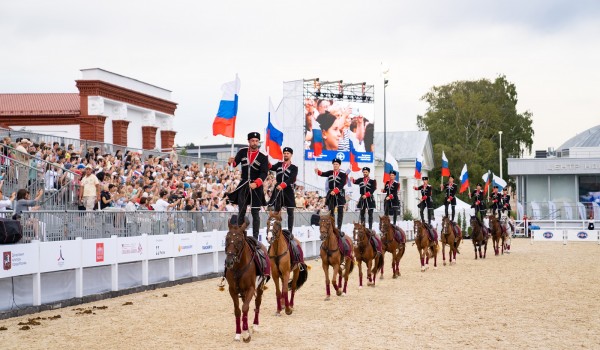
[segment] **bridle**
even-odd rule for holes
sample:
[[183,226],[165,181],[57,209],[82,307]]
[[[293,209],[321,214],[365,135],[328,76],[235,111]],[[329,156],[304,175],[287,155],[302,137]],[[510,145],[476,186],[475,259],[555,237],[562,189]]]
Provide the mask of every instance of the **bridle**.
[[[243,232],[231,232],[230,230],[231,235],[226,236],[226,244],[225,248],[226,256],[226,260],[231,256],[232,266],[240,262],[243,251],[244,245],[244,241]],[[233,251],[227,249],[231,246],[233,246]],[[239,239],[238,236],[242,236]]]
[[268,221],[267,219],[266,233],[267,243],[268,241],[270,245],[271,244],[276,241],[281,231],[281,221],[277,220],[276,217],[269,217]]
[[337,245],[336,249],[330,250],[327,245],[331,234],[334,234],[331,218],[329,216],[325,217],[321,217],[320,222],[320,239],[322,242],[321,247],[327,254],[328,258],[334,253],[340,249],[339,245]]

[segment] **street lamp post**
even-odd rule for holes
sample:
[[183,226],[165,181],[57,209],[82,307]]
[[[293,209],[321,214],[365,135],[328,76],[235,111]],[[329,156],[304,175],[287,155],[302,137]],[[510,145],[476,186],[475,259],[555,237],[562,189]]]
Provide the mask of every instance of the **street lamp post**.
[[383,86],[383,90],[384,94],[383,96],[384,114],[384,120],[383,118],[384,124],[384,173],[385,171],[385,162],[387,155],[387,136],[386,115],[386,88],[388,84],[389,80],[387,78],[387,74],[389,73],[389,69],[388,67],[384,67],[382,63]]
[[500,172],[500,178],[503,178],[503,171],[502,152],[502,131],[498,131],[499,135],[499,154]]

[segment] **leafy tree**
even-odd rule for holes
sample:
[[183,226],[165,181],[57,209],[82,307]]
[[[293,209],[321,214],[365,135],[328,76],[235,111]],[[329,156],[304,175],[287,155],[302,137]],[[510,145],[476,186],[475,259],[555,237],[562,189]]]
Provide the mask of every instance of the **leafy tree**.
[[[530,153],[533,142],[532,114],[528,111],[518,114],[516,107],[518,101],[515,85],[507,81],[505,76],[500,76],[493,81],[482,79],[475,81],[457,81],[441,86],[435,86],[421,98],[429,105],[425,114],[417,116],[417,124],[420,130],[429,130],[434,150],[434,159],[438,165],[444,150],[457,183],[463,164],[467,163],[469,178],[472,190],[477,182],[482,182],[481,177],[488,169],[499,175],[498,151],[499,147],[499,136],[498,131],[502,131],[503,169],[507,169],[506,157],[521,157],[526,150]],[[439,167],[430,172],[430,182],[435,190],[439,190],[441,169]],[[437,202],[442,202],[443,195],[437,191]],[[467,192],[460,196],[462,200],[467,200]]]

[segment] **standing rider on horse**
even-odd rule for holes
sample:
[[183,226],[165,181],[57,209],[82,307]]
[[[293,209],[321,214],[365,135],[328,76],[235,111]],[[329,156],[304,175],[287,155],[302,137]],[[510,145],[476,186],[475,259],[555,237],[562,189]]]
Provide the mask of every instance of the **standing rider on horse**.
[[510,217],[511,212],[510,199],[510,195],[508,195],[508,192],[506,187],[505,186],[502,190],[501,201],[502,208],[502,212],[507,211],[507,217],[511,218]]
[[484,195],[481,187],[483,186],[479,183],[477,183],[477,188],[473,192],[468,195],[473,201],[471,208],[475,208],[475,215],[477,219],[481,226],[483,226],[483,218],[485,215],[485,210],[486,210],[484,202]]
[[390,175],[390,179],[385,185],[384,189],[382,189],[382,192],[386,193],[384,206],[386,215],[393,215],[393,225],[396,225],[398,211],[399,207],[399,203],[398,192],[400,185],[396,180],[395,182],[396,175],[395,171],[391,170],[389,174]]
[[341,230],[343,220],[344,206],[346,202],[345,195],[344,186],[347,182],[347,174],[339,170],[341,165],[341,160],[337,158],[332,161],[333,166],[333,170],[323,172],[317,168],[315,168],[315,173],[322,177],[328,177],[327,181],[328,187],[326,201],[331,216],[334,217],[335,208],[337,207],[338,211],[337,222],[337,227],[340,232],[340,237],[343,237],[343,233]]
[[499,221],[501,219],[502,201],[502,196],[498,191],[498,186],[496,185],[494,186],[493,187],[493,191],[491,195],[491,197],[492,205],[491,203],[492,211],[493,215],[496,215],[496,211],[497,211]]
[[291,235],[293,229],[294,221],[294,210],[295,206],[294,185],[297,177],[298,169],[296,165],[292,164],[291,160],[293,153],[293,149],[289,147],[283,147],[283,162],[279,162],[271,166],[269,170],[276,173],[276,184],[269,203],[269,206],[274,208],[275,211],[279,212],[282,207],[286,207],[288,218],[288,229]]
[[243,225],[245,218],[245,213],[249,204],[251,208],[252,222],[252,229],[254,238],[258,239],[260,224],[259,212],[261,207],[266,205],[264,193],[263,182],[267,176],[268,172],[268,157],[263,153],[259,151],[260,135],[258,132],[250,132],[248,136],[249,147],[240,148],[235,157],[230,157],[228,163],[234,167],[241,164],[241,181],[237,188],[232,192],[227,194],[232,203],[237,204],[239,208],[237,219],[237,225]]
[[448,178],[448,183],[442,184],[440,189],[444,192],[445,196],[444,204],[445,208],[445,216],[448,217],[448,206],[451,205],[451,209],[452,215],[451,221],[454,222],[455,216],[456,197],[455,198],[458,187],[454,182],[454,177],[450,174]]
[[[421,221],[428,231],[433,241],[437,240],[436,239],[431,226],[431,218],[433,209],[432,194],[432,186],[428,182],[428,177],[422,177],[423,183],[420,187],[413,186],[414,190],[419,190],[421,195],[420,203],[418,205],[420,212]],[[428,221],[425,225],[424,216],[424,210],[427,209],[427,213]]]
[[365,226],[365,211],[368,210],[369,229],[372,230],[373,218],[373,212],[375,208],[375,201],[373,197],[373,193],[375,192],[377,185],[375,179],[369,179],[370,167],[364,167],[362,170],[364,178],[360,179],[356,179],[350,178],[352,182],[360,187],[360,194],[361,196],[357,206],[360,208],[360,222]]

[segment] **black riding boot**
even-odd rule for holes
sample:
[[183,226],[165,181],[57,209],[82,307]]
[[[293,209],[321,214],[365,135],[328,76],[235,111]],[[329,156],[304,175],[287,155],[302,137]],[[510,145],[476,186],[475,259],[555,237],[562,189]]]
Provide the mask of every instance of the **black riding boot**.
[[398,211],[394,210],[393,215],[393,225],[396,225],[397,219],[397,212]]
[[368,212],[369,229],[372,230],[373,222],[373,209],[369,209]]
[[258,240],[260,225],[259,208],[253,208],[251,209],[252,221],[252,225],[253,237]]
[[337,225],[338,231],[339,229],[341,233],[341,227],[343,222],[343,218],[344,214],[343,207],[338,207]]
[[291,234],[293,230],[294,222],[294,208],[287,208],[287,209],[288,229],[290,233]]

